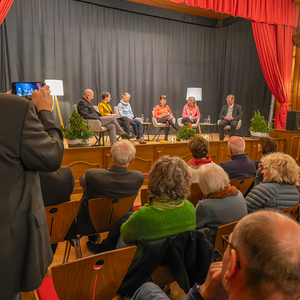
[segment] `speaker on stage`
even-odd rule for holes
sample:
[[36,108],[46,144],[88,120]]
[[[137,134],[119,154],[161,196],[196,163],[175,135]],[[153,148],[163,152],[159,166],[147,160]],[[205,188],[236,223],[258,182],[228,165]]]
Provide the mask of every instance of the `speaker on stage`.
[[287,113],[287,117],[286,130],[295,131],[300,131],[300,111],[288,111]]

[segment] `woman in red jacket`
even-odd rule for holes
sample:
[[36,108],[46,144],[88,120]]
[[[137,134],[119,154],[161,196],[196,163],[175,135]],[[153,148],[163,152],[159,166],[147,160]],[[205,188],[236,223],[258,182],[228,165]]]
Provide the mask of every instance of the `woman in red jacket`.
[[196,99],[192,96],[188,98],[187,103],[184,107],[183,109],[182,118],[182,123],[187,125],[188,128],[192,130],[192,123],[196,123],[197,120],[200,119],[201,115],[200,114],[199,109],[196,103]]
[[165,140],[168,140],[169,129],[171,125],[176,131],[179,129],[179,128],[177,124],[173,122],[172,118],[173,119],[174,118],[169,106],[167,104],[166,106],[167,98],[165,95],[161,95],[163,96],[160,96],[160,104],[156,105],[154,109],[154,116],[159,123],[164,123],[166,124],[165,133]]

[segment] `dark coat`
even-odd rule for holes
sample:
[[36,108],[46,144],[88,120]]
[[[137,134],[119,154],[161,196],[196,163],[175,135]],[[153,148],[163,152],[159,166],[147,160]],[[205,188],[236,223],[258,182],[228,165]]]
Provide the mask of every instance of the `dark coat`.
[[91,169],[87,170],[86,174],[80,178],[80,183],[84,189],[84,193],[82,197],[77,217],[76,228],[76,233],[84,235],[90,234],[95,232],[95,230],[90,219],[88,204],[88,200],[95,198],[129,197],[137,194],[144,180],[144,174],[138,171],[130,171],[125,167],[112,166],[108,170],[104,169]]
[[0,230],[1,243],[0,252],[0,299],[10,298],[17,292],[34,290],[40,285],[47,270],[53,258],[40,186],[38,171],[46,171],[51,172],[58,169],[62,161],[63,153],[62,132],[56,127],[53,115],[50,111],[41,111],[37,114],[32,101],[12,95],[0,94],[1,117],[0,136]]
[[93,105],[83,97],[84,98],[80,99],[77,105],[77,109],[79,114],[84,118],[82,119],[95,119],[99,120],[102,115],[94,109]]
[[69,201],[74,187],[75,182],[74,177],[70,168],[68,167],[60,167],[58,171],[52,172],[39,172],[40,181],[43,200],[45,206],[51,206],[60,204]]
[[239,155],[234,155],[230,158],[233,160],[226,162],[220,164],[220,165],[225,171],[229,176],[229,179],[243,179],[255,177],[256,173],[256,167],[254,161],[253,161],[247,157],[247,154],[237,154]]
[[[241,119],[243,115],[241,106],[237,104],[234,104],[232,114],[233,119],[236,121],[240,120]],[[219,119],[224,120],[227,114],[229,106],[227,104],[223,106],[219,115]]]

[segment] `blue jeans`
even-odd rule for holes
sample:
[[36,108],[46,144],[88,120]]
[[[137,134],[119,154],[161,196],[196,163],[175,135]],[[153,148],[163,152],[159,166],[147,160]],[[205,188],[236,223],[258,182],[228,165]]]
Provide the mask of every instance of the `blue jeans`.
[[20,292],[19,292],[15,294],[12,298],[6,299],[7,300],[20,300]]
[[142,123],[139,121],[135,119],[133,121],[129,119],[129,122],[132,127],[133,130],[135,135],[137,136],[137,140],[138,139],[141,137],[143,137],[143,130]]
[[169,300],[169,298],[162,290],[162,289],[152,282],[146,282],[148,283],[144,283],[135,293],[131,299],[132,300]]

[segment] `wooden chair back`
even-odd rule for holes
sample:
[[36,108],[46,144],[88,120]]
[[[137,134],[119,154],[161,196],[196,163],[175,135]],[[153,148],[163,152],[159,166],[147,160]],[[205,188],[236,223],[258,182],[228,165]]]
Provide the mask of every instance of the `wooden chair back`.
[[105,232],[110,230],[113,225],[131,209],[134,202],[137,196],[137,194],[130,197],[124,198],[98,198],[89,200],[89,212],[92,223],[97,233]]
[[47,223],[50,239],[51,244],[55,244],[63,241],[65,236],[74,220],[78,210],[81,201],[69,201],[57,205],[45,207],[46,217]]
[[160,287],[168,286],[169,285],[175,281],[171,273],[171,271],[168,267],[162,266],[158,266],[153,273],[152,272],[151,278],[154,283]]
[[206,195],[204,195],[199,186],[198,183],[195,182],[191,184],[190,190],[191,192],[189,196],[188,195],[188,199],[196,208],[198,201],[206,198]]
[[140,190],[141,194],[140,193],[141,201],[141,206],[142,206],[148,202],[148,196],[149,196],[147,188],[148,187],[144,188],[143,188]]
[[291,207],[281,210],[283,213],[288,215],[292,218],[298,222],[299,222],[299,205],[297,205],[292,207]]
[[80,300],[84,299],[105,300],[109,300],[113,299],[130,265],[136,250],[136,246],[120,249],[106,252],[67,263],[52,267],[52,277],[55,290],[60,300]]
[[236,187],[239,191],[240,190],[243,195],[245,195],[249,188],[253,182],[254,181],[254,177],[250,178],[244,179],[231,179],[230,182],[231,185]]
[[218,227],[217,233],[215,241],[215,249],[217,249],[223,254],[225,251],[224,247],[223,249],[222,235],[229,235],[234,229],[236,225],[239,221],[234,221],[236,222],[229,223]]

